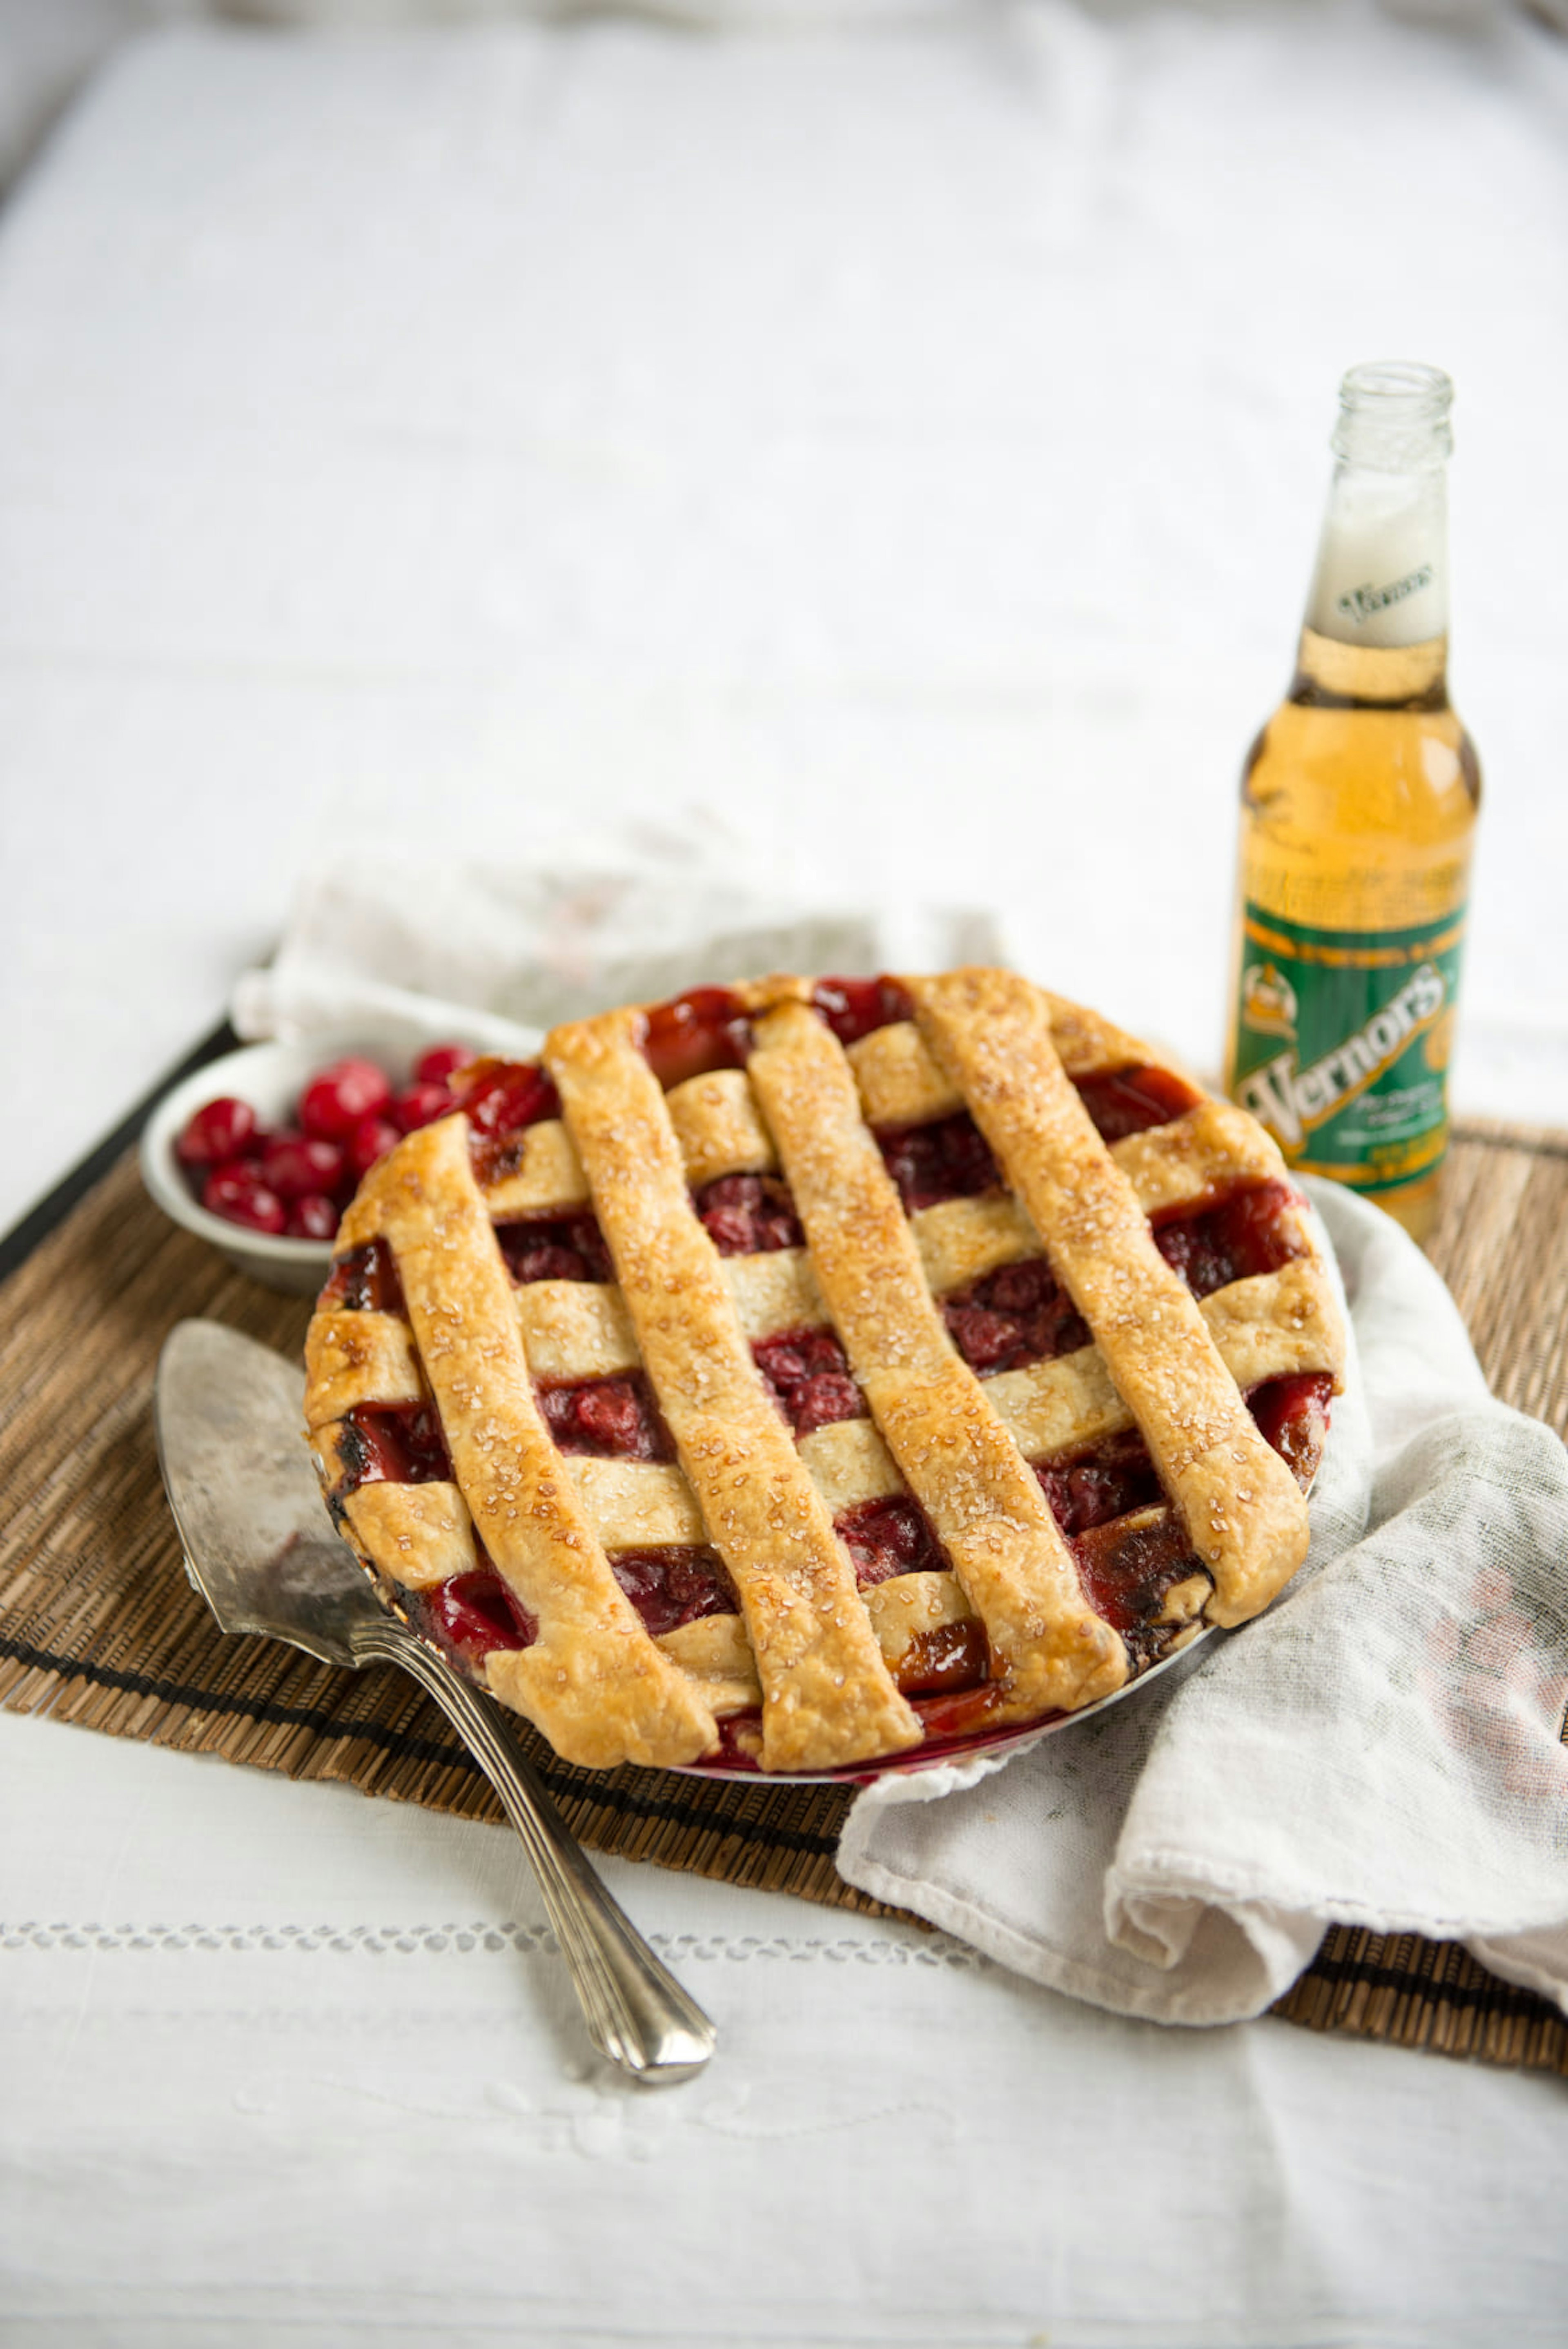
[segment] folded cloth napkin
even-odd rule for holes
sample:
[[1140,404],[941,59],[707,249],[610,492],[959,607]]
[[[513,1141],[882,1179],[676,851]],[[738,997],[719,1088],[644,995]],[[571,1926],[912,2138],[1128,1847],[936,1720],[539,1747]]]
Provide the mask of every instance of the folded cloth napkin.
[[783,970],[855,973],[883,968],[916,970],[1008,959],[996,920],[989,913],[908,904],[802,905],[774,886],[761,856],[710,821],[692,819],[607,841],[590,836],[547,844],[509,864],[431,866],[388,855],[357,855],[310,878],[300,890],[285,936],[269,966],[242,976],[230,1010],[242,1037],[296,1040],[326,1030],[399,1032],[428,1041],[447,1034],[496,1050],[537,1045],[537,1030],[621,1003],[660,1000],[689,987]]
[[1559,1740],[1568,1687],[1568,1455],[1553,1433],[1490,1398],[1452,1299],[1428,1259],[1382,1211],[1326,1182],[1308,1185],[1340,1264],[1350,1311],[1351,1361],[1312,1505],[1313,1541],[1306,1565],[1271,1611],[1234,1634],[1214,1633],[1147,1690],[1054,1733],[992,1775],[961,1770],[880,1781],[859,1797],[845,1827],[837,1865],[850,1883],[933,1921],[1030,1977],[1115,2011],[1173,2023],[1214,2023],[1258,2014],[1303,1971],[1331,1922],[1462,1940],[1489,1968],[1568,2006],[1568,1750]]
[[[1313,1500],[1310,1558],[1280,1603],[1238,1634],[1212,1634],[1149,1686],[1011,1758],[880,1780],[855,1804],[838,1853],[846,1878],[960,1935],[1010,1967],[1106,2007],[1173,2022],[1218,2023],[1259,2013],[1302,1971],[1331,1921],[1459,1939],[1496,1971],[1568,2004],[1568,1754],[1558,1739],[1568,1678],[1568,1457],[1550,1431],[1490,1400],[1453,1302],[1424,1257],[1386,1216],[1332,1185],[1311,1185],[1344,1274],[1354,1335],[1349,1372]],[[359,858],[306,886],[274,963],[240,981],[233,1016],[245,1035],[370,1031],[528,1048],[553,1020],[770,968],[864,970],[1007,959],[993,921],[979,912],[801,906],[701,827],[552,846],[505,868],[446,869]]]

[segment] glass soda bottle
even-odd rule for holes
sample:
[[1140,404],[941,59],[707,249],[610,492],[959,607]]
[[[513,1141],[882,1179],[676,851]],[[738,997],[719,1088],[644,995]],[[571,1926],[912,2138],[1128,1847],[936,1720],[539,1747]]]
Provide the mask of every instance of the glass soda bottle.
[[1336,460],[1295,674],[1286,698],[1254,742],[1242,776],[1241,843],[1227,1091],[1271,1130],[1292,1165],[1345,1182],[1386,1208],[1419,1240],[1431,1230],[1448,1132],[1447,1081],[1480,772],[1472,744],[1449,703],[1447,684],[1447,481],[1452,383],[1433,367],[1385,362],[1354,368],[1344,379],[1333,446]]

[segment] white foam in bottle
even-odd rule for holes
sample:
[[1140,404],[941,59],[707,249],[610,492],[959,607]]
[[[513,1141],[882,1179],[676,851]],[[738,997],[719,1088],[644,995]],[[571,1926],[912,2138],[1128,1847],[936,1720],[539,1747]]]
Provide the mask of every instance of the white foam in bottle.
[[1329,498],[1305,623],[1314,633],[1345,644],[1383,648],[1408,647],[1443,636],[1448,626],[1446,461],[1452,447],[1448,415],[1452,386],[1438,370],[1396,362],[1358,367],[1345,382],[1346,401],[1334,439],[1337,462]]

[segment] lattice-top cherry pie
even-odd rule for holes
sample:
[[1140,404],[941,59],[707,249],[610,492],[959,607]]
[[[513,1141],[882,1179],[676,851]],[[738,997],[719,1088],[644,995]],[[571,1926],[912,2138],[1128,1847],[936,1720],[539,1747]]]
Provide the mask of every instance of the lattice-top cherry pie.
[[1343,1333],[1326,1274],[1275,1145],[1258,1125],[1104,1021],[1004,970],[974,968],[901,980],[770,979],[614,1012],[554,1031],[537,1066],[480,1061],[455,1081],[461,1109],[408,1136],[362,1183],[308,1335],[307,1423],[334,1517],[390,1603],[576,1764],[746,1766],[786,1774],[851,1768],[1086,1706],[1213,1624],[1238,1625],[1272,1599],[1306,1553],[1306,1499],[1338,1381]]

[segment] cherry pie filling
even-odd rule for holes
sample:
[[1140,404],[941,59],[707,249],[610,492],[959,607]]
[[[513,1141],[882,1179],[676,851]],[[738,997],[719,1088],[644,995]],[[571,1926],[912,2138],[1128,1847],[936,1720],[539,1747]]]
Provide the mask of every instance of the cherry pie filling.
[[[961,1112],[911,1126],[877,1128],[875,1137],[908,1215],[955,1199],[977,1196],[1002,1188],[1002,1179],[992,1153],[969,1112]],[[1170,1072],[1153,1067],[1139,1067],[1075,1081],[1093,1123],[1108,1144],[1177,1119],[1193,1107],[1200,1096]]]
[[[1132,1431],[1033,1467],[1096,1609],[1125,1637],[1136,1667],[1153,1659],[1169,1633],[1159,1616],[1170,1589],[1201,1571],[1140,1437]],[[1091,1342],[1089,1330],[1043,1257],[1006,1265],[939,1300],[956,1349],[981,1378],[1071,1352]],[[1276,1270],[1301,1252],[1290,1185],[1272,1181],[1150,1219],[1156,1247],[1199,1299],[1242,1278]],[[535,1393],[556,1446],[566,1455],[669,1463],[674,1444],[642,1373],[538,1384]],[[982,1627],[968,1619],[919,1632],[900,1655],[895,1676],[921,1715],[929,1743],[975,1735],[996,1701]],[[1002,1187],[992,1153],[967,1111],[913,1126],[878,1129],[876,1139],[908,1213]],[[867,1412],[837,1336],[818,1327],[781,1332],[754,1342],[752,1351],[774,1402],[798,1438]],[[555,1085],[539,1067],[490,1061],[474,1062],[456,1079],[478,1179],[493,1185],[520,1165],[528,1126],[560,1113]],[[652,1637],[738,1608],[737,1594],[719,1554],[704,1546],[669,1546],[611,1552],[610,1568]],[[739,999],[726,988],[699,988],[644,1015],[642,1049],[665,1089],[713,1071],[745,1066],[752,1030]],[[538,1627],[482,1555],[478,1568],[408,1600],[411,1613],[436,1643],[477,1668],[489,1651],[530,1645]],[[414,1405],[357,1408],[340,1423],[341,1501],[362,1482],[450,1479],[452,1471],[434,1412]],[[759,1254],[804,1245],[789,1186],[776,1176],[745,1174],[721,1177],[695,1192],[692,1205],[722,1257]],[[950,1563],[920,1506],[908,1495],[862,1503],[834,1520],[863,1588],[910,1573],[948,1570]],[[587,1212],[502,1223],[496,1235],[514,1280],[614,1281],[614,1268],[595,1216]],[[1201,1097],[1171,1071],[1141,1065],[1075,1081],[1090,1117],[1108,1144],[1180,1117]],[[1305,1487],[1314,1475],[1327,1429],[1332,1378],[1310,1373],[1268,1381],[1245,1397],[1258,1426]],[[913,1015],[908,995],[892,979],[821,979],[812,1005],[844,1045]],[[399,1313],[403,1300],[391,1251],[379,1239],[337,1260],[323,1300],[345,1309]],[[720,1765],[753,1767],[743,1715],[723,1723]]]
[[740,1601],[720,1554],[707,1547],[668,1546],[616,1551],[610,1557],[611,1570],[651,1637],[658,1637],[711,1615],[738,1613]]
[[639,1371],[578,1382],[541,1382],[535,1386],[535,1398],[556,1448],[563,1455],[668,1463],[675,1458],[674,1444],[643,1373]]
[[401,1315],[405,1309],[401,1285],[392,1251],[385,1240],[379,1237],[336,1258],[320,1300],[323,1307]]
[[1034,1258],[1011,1264],[944,1296],[940,1301],[949,1332],[965,1362],[982,1378],[1075,1350],[1090,1342],[1090,1331],[1044,1259]]
[[476,1177],[483,1185],[495,1185],[518,1171],[525,1152],[527,1128],[560,1114],[559,1098],[552,1080],[538,1064],[514,1062],[491,1058],[476,1060],[457,1073],[452,1081],[455,1102],[469,1119],[471,1159]]
[[333,1497],[336,1510],[360,1485],[378,1483],[411,1484],[451,1481],[452,1471],[439,1417],[431,1406],[423,1402],[395,1405],[355,1405],[337,1423],[338,1484]]
[[1220,1204],[1202,1212],[1177,1211],[1153,1219],[1154,1244],[1199,1299],[1241,1279],[1275,1271],[1303,1252],[1303,1244],[1285,1210],[1302,1205],[1300,1195],[1287,1183],[1273,1181],[1236,1191]]
[[914,1004],[907,990],[897,980],[884,975],[868,978],[829,978],[817,980],[811,997],[812,1006],[846,1049],[883,1027],[914,1019]]
[[[941,1298],[940,1303],[950,1333],[964,1361],[982,1378],[1075,1350],[1090,1342],[1090,1332],[1044,1260],[1035,1257],[1010,1264]],[[1221,1204],[1200,1212],[1176,1211],[1156,1221],[1152,1228],[1157,1248],[1199,1299],[1241,1279],[1275,1271],[1303,1250],[1298,1231],[1283,1211],[1298,1202],[1290,1185],[1274,1181],[1235,1193]]]
[[487,1654],[502,1650],[519,1650],[532,1644],[537,1634],[537,1623],[488,1563],[425,1592],[409,1595],[406,1604],[416,1627],[452,1659],[480,1670]]
[[836,1516],[835,1526],[855,1565],[857,1585],[864,1588],[908,1573],[947,1569],[950,1563],[919,1505],[909,1495],[867,1501]]
[[697,988],[642,1015],[641,1047],[652,1071],[666,1092],[692,1078],[726,1069],[743,1068],[751,1049],[751,1026],[738,998],[727,988]]
[[835,1423],[867,1416],[867,1407],[839,1340],[831,1330],[818,1328],[783,1332],[753,1344],[753,1356],[777,1406],[798,1439]]
[[805,1238],[787,1185],[778,1178],[749,1173],[721,1177],[706,1185],[693,1195],[693,1207],[721,1257],[729,1257],[802,1247]]
[[1002,1179],[991,1150],[967,1111],[910,1127],[877,1129],[875,1138],[908,1215],[950,1200],[976,1196],[1002,1188]]
[[512,1278],[519,1286],[551,1278],[607,1284],[615,1281],[613,1266],[595,1215],[587,1212],[566,1216],[534,1217],[495,1226],[496,1236]]

